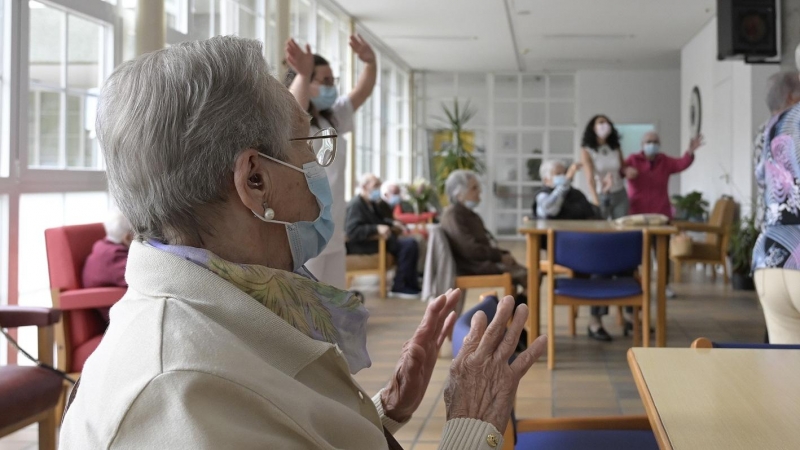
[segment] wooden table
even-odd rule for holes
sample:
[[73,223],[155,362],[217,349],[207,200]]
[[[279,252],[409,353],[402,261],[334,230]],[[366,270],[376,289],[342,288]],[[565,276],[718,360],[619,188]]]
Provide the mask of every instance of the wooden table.
[[648,348],[631,348],[628,353],[628,360],[660,448],[680,450],[800,449],[800,381],[800,350]]
[[[530,311],[528,321],[528,335],[529,345],[540,333],[540,291],[539,287],[540,279],[540,239],[548,234],[548,230],[563,231],[592,232],[612,232],[645,230],[655,239],[658,266],[657,279],[657,294],[656,345],[660,347],[666,346],[666,293],[668,254],[668,239],[670,235],[677,233],[677,228],[670,226],[618,226],[614,222],[604,221],[575,221],[533,220],[524,222],[519,230],[526,238],[526,244],[528,275],[528,302]],[[645,331],[642,335],[649,336]]]

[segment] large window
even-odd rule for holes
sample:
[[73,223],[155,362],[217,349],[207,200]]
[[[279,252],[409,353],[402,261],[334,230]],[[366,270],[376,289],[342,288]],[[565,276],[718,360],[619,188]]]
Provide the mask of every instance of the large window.
[[222,35],[230,35],[266,41],[265,13],[267,8],[267,0],[194,0],[192,13],[193,19],[193,25],[189,35],[191,39],[206,39],[213,36]]
[[29,66],[30,88],[28,96],[28,167],[35,168],[62,169],[66,168],[101,169],[102,163],[94,126],[97,97],[101,83],[108,74],[110,54],[107,47],[108,24],[93,20],[41,3],[30,1],[30,21],[38,25],[30,28]]

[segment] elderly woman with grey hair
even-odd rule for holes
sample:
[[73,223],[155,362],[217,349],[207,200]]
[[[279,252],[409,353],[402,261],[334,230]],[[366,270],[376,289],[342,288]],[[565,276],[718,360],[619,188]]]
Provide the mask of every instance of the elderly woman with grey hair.
[[[98,348],[89,358],[69,403],[59,438],[61,449],[128,448],[208,449],[320,448],[378,449],[400,448],[390,434],[408,421],[422,400],[442,343],[454,324],[453,310],[461,294],[452,290],[429,304],[418,330],[403,348],[394,376],[372,401],[350,374],[370,366],[366,345],[367,310],[349,293],[315,281],[302,266],[324,248],[331,235],[331,193],[324,169],[337,155],[332,143],[315,155],[308,142],[309,118],[283,86],[271,76],[258,41],[221,36],[206,41],[183,43],[121,64],[104,85],[97,117],[98,136],[105,152],[110,190],[135,231],[126,274],[130,290],[111,310],[112,322]],[[496,318],[488,326],[485,315],[476,316],[462,351],[452,365],[445,395],[448,417],[440,449],[481,449],[502,438],[518,383],[542,351],[543,340],[508,365],[514,347],[503,335],[519,336],[528,310],[514,310],[511,298],[501,300]]]
[[443,213],[441,219],[441,227],[448,238],[459,275],[479,275],[498,274],[506,272],[511,273],[515,283],[523,288],[527,288],[527,269],[516,261],[508,251],[499,248],[491,233],[485,228],[483,220],[474,210],[480,202],[481,186],[477,174],[469,170],[456,170],[449,175],[445,183],[445,191],[450,203]]

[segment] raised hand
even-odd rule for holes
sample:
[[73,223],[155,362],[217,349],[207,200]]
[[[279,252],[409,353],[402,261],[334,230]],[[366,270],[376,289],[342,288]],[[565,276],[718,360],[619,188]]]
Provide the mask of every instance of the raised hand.
[[[519,337],[527,318],[528,310],[526,305],[519,305],[514,313],[515,302],[512,296],[506,296],[499,302],[496,314],[491,324],[487,325],[487,317],[481,310],[473,316],[470,330],[458,355],[451,366],[449,379],[444,395],[448,420],[458,418],[474,418],[491,424],[502,434],[507,425],[520,379],[546,350],[546,336],[538,337],[529,348],[518,355],[512,364],[507,363],[517,346]],[[513,319],[507,331],[506,326],[513,313]]]
[[350,37],[350,46],[354,52],[359,58],[363,62],[368,64],[376,62],[376,57],[374,52],[371,47],[360,35],[357,34]]
[[688,151],[692,153],[693,153],[700,147],[705,144],[704,137],[702,134],[698,134],[698,135],[690,140],[690,143]]
[[454,309],[461,297],[461,290],[452,290],[430,302],[421,323],[411,339],[404,344],[401,355],[396,368],[395,374],[384,389],[381,398],[386,414],[395,421],[402,422],[408,419],[415,412],[422,400],[431,378],[432,372],[437,360],[439,351],[446,337],[450,335],[456,320]]
[[288,64],[297,74],[302,75],[310,79],[314,69],[314,57],[308,44],[305,45],[305,50],[296,43],[293,39],[289,39],[286,44],[285,51],[286,60]]

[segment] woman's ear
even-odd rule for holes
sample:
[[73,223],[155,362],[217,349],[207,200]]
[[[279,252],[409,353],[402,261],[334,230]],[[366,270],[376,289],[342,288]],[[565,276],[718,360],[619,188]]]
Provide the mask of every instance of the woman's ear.
[[259,157],[258,152],[254,149],[248,149],[240,153],[236,159],[234,167],[234,182],[237,193],[240,200],[247,208],[259,214],[263,212],[269,178],[266,171],[266,166],[263,159]]

